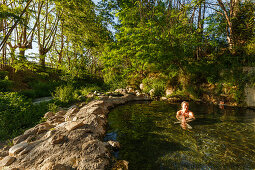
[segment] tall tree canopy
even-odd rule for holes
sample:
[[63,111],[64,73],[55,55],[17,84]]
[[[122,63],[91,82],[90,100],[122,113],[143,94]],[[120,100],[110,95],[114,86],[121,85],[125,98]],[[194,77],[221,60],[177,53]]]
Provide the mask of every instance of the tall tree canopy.
[[219,65],[229,61],[228,66],[237,63],[244,66],[254,62],[254,3],[248,0],[244,1],[240,0],[216,0],[212,1],[204,0],[182,0],[178,1],[172,0],[102,0],[97,5],[91,0],[78,1],[74,0],[34,0],[22,1],[2,0],[0,9],[2,44],[1,49],[2,53],[1,62],[5,64],[14,64],[18,61],[26,61],[26,51],[31,48],[36,49],[32,44],[38,44],[38,56],[33,56],[42,67],[49,66],[64,70],[75,75],[87,73],[103,75],[106,81],[113,81],[125,78],[144,77],[150,72],[160,72],[170,76],[174,72],[197,72],[197,68],[211,68],[212,64]]

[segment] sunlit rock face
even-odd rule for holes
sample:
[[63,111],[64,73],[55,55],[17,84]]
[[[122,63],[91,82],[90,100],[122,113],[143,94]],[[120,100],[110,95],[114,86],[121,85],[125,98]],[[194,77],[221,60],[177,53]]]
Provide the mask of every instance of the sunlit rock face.
[[[252,85],[248,85],[248,83],[245,87],[244,92],[245,90],[245,102],[248,107],[255,107],[255,87]],[[255,73],[255,67],[244,67],[243,69],[243,73],[244,72],[251,74],[249,73]]]
[[250,87],[246,86],[245,89],[245,102],[247,106],[251,107],[255,107],[255,87]]
[[146,96],[137,96],[130,94],[126,94],[124,90],[120,90],[123,95],[118,97],[114,96],[105,97],[101,97],[101,99],[92,101],[86,105],[82,105],[81,107],[73,106],[66,111],[63,110],[56,113],[47,112],[44,117],[46,122],[41,123],[32,128],[27,130],[21,135],[13,139],[14,146],[0,150],[0,169],[27,169],[25,170],[43,169],[47,170],[54,169],[105,169],[109,166],[111,157],[110,152],[112,147],[116,148],[120,147],[118,143],[111,143],[103,142],[102,140],[106,132],[107,118],[110,108],[130,101],[145,100],[150,99]]

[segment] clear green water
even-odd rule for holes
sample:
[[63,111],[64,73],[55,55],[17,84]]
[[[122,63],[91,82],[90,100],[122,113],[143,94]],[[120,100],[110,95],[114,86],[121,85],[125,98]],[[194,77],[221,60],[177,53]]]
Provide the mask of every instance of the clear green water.
[[255,169],[255,111],[229,108],[220,109],[216,106],[201,104],[190,103],[190,110],[194,112],[197,119],[189,124],[194,128],[190,130],[184,130],[177,124],[173,124],[176,120],[175,115],[180,108],[180,104],[172,104],[164,102],[154,101],[150,103],[131,103],[120,106],[111,111],[109,115],[109,133],[105,138],[119,141],[121,145],[121,149],[115,154],[118,160],[127,160],[129,163],[129,169],[163,169],[251,169]]

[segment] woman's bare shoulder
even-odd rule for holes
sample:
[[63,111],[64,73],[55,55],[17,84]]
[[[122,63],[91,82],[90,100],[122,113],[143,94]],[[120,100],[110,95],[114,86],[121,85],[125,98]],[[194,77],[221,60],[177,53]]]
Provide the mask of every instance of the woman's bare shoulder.
[[176,112],[178,113],[176,114],[181,114],[183,112],[180,110]]

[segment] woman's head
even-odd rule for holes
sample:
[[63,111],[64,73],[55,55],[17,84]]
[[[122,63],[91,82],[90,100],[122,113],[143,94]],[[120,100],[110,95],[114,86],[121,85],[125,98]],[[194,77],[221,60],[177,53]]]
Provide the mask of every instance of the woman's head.
[[183,110],[187,110],[189,106],[189,103],[185,101],[184,100],[181,104],[181,106]]

